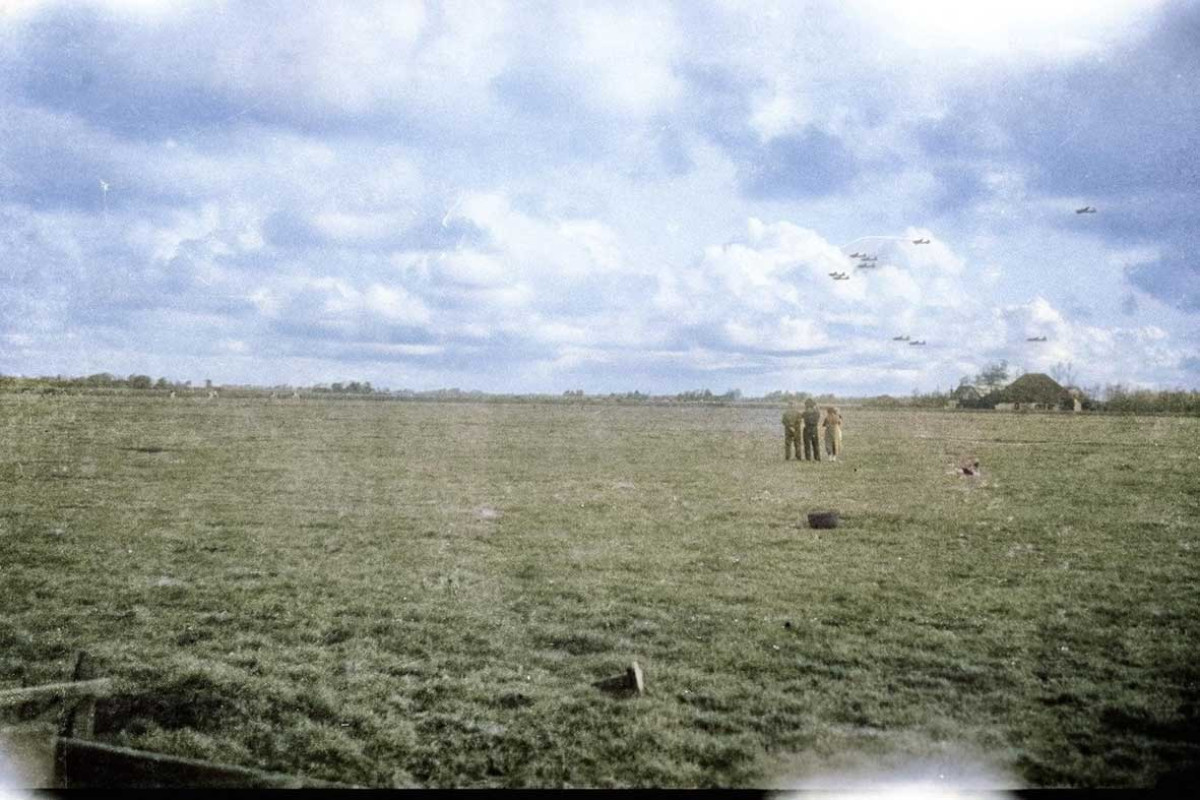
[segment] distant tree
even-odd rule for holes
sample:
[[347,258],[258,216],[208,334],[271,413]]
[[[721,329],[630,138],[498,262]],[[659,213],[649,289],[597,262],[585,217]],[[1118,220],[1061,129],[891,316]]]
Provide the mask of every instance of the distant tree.
[[1077,386],[1078,377],[1072,362],[1059,362],[1052,367],[1050,371],[1050,376],[1056,380],[1061,385],[1065,387]]
[[901,405],[901,401],[897,398],[885,394],[874,397],[865,399],[864,404],[870,407],[893,408],[897,407]]
[[129,376],[127,380],[127,383],[130,388],[137,389],[149,389],[153,387],[153,382],[150,376],[133,374]]
[[990,389],[994,389],[1007,381],[1009,376],[1009,367],[1006,359],[986,367],[977,377],[977,381]]
[[160,377],[155,383],[155,389],[169,389],[171,385],[165,377]]

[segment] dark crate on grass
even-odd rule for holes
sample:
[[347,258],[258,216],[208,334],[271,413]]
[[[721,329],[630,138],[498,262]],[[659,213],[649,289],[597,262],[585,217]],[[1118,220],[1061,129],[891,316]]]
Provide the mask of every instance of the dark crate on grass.
[[839,524],[839,514],[835,511],[825,511],[823,512],[814,512],[807,515],[808,524],[810,528],[819,529],[830,529],[837,528]]

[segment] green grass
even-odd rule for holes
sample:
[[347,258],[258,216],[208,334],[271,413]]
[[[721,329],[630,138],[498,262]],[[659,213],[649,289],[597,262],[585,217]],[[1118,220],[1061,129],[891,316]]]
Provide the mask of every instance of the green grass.
[[[99,709],[97,737],[115,743],[340,781],[383,786],[768,786],[851,755],[874,761],[979,752],[1015,783],[1037,786],[1145,786],[1196,773],[1200,614],[1200,421],[1194,418],[847,411],[844,461],[785,464],[777,409],[118,398],[0,396],[0,687],[62,680],[79,648],[94,655],[97,673],[119,678],[122,692]],[[611,698],[590,686],[637,659],[645,669],[649,692],[636,699]],[[827,508],[842,512],[842,528],[815,532],[800,524],[805,512]],[[968,453],[983,461],[981,481],[947,474]]]

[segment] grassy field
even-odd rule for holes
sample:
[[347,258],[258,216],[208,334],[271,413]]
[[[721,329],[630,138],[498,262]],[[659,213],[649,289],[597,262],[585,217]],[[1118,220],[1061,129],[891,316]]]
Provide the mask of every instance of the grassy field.
[[[760,408],[454,404],[0,395],[0,688],[63,680],[78,649],[92,653],[97,674],[118,677],[122,692],[100,708],[96,735],[103,741],[340,781],[379,786],[783,786],[794,776],[858,760],[877,763],[972,754],[1024,786],[1147,786],[1198,774],[1200,657],[1200,418],[848,411],[842,462],[784,463],[778,411]],[[590,686],[636,659],[646,671],[648,693],[636,698],[612,697]],[[800,522],[807,511],[839,509],[842,528],[815,532]],[[983,462],[980,480],[949,474],[966,454]]]

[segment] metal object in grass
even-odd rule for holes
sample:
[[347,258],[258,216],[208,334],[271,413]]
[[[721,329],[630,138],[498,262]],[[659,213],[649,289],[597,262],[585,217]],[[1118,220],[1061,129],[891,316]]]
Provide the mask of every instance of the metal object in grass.
[[592,685],[601,690],[617,694],[633,694],[640,695],[645,693],[645,684],[643,672],[639,664],[635,660],[623,674],[598,681]]
[[830,529],[837,528],[839,523],[839,516],[838,511],[810,512],[807,517],[810,528],[819,529]]

